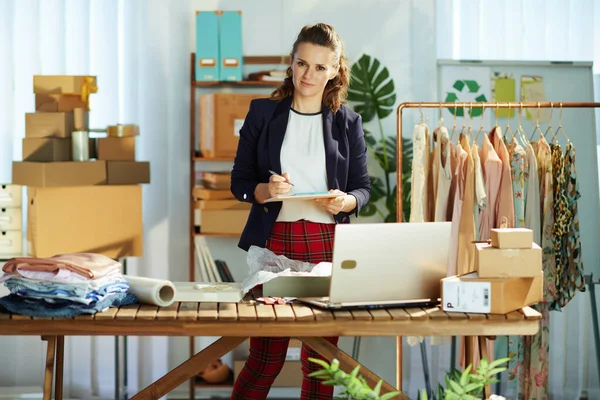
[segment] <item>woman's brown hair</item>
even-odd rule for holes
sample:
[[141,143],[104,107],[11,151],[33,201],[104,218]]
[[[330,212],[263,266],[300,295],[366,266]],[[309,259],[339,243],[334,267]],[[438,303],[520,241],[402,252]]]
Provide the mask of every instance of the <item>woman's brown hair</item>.
[[[314,45],[323,46],[328,48],[335,53],[336,62],[336,66],[339,66],[338,74],[326,84],[323,95],[323,101],[333,112],[337,112],[347,96],[347,89],[349,84],[350,74],[344,49],[344,45],[341,39],[334,29],[329,25],[322,23],[303,27],[294,43],[290,56],[292,63],[298,47],[300,43],[310,43]],[[281,100],[294,94],[294,86],[292,80],[292,69],[290,65],[287,70],[287,76],[282,83],[271,95],[271,99],[276,100]]]

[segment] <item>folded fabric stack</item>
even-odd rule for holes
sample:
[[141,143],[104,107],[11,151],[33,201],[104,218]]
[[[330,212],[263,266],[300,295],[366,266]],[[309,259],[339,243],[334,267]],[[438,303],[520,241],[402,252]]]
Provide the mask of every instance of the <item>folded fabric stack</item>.
[[10,259],[3,267],[4,274],[0,279],[9,290],[10,294],[0,299],[0,306],[9,312],[36,317],[47,317],[68,318],[83,314],[92,314],[103,311],[110,307],[116,307],[137,302],[136,297],[129,293],[129,285],[121,271],[121,264],[103,255],[91,253],[73,253],[44,258],[25,257]]

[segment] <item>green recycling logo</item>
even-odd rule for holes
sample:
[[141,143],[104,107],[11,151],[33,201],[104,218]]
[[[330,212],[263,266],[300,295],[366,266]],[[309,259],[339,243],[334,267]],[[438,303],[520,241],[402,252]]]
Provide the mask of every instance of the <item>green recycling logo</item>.
[[[479,93],[481,87],[476,80],[456,80],[452,86],[457,92],[448,92],[444,102],[457,102],[459,103],[455,110],[454,106],[447,109],[457,117],[464,117],[464,109],[459,102],[471,102],[474,100],[466,100],[464,97],[470,97]],[[473,108],[470,113],[471,117],[481,116],[482,112],[482,108]],[[487,102],[486,95],[482,93],[473,99],[477,102]],[[459,98],[459,94],[463,94],[463,98],[464,99]]]

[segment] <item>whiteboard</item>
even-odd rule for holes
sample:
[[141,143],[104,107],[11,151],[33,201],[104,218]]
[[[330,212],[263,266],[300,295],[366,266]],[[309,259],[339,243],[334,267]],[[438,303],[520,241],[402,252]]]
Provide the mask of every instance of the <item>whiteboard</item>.
[[[478,80],[479,92],[469,93],[468,87],[462,87],[461,98],[456,101],[472,101],[483,93],[483,88],[490,86],[490,77],[485,83],[485,76],[497,72],[509,74],[515,79],[516,101],[520,100],[522,76],[541,76],[547,101],[556,102],[594,102],[592,63],[584,62],[549,62],[473,61],[439,60],[437,68],[437,92],[438,102],[448,99],[449,85],[448,80],[457,76],[457,69],[468,68]],[[600,224],[599,215],[600,208],[598,174],[598,157],[595,116],[595,108],[586,109],[563,109],[562,124],[577,152],[576,166],[581,197],[578,203],[583,262],[586,274],[600,275],[599,228]],[[534,120],[528,120],[523,113],[522,126],[529,137],[533,132],[538,109],[529,109]],[[422,110],[430,127],[437,124],[440,110]],[[403,123],[405,135],[409,135],[412,130],[411,123],[415,123],[414,116],[420,113],[412,108],[403,114],[413,114],[413,119]],[[495,124],[494,112],[487,110],[484,115],[486,132],[491,129],[491,124]],[[451,130],[455,117],[446,109],[443,113],[445,124]],[[482,119],[480,114],[471,120],[474,132],[478,131]],[[553,113],[552,124],[555,131],[558,125],[559,111],[557,107]],[[508,121],[506,117],[499,117],[498,122],[504,130]],[[516,114],[510,121],[512,128],[518,127]],[[462,117],[456,117],[458,133],[463,123]],[[546,132],[547,122],[540,122],[541,131]],[[560,134],[559,139],[564,151],[565,140]],[[550,108],[546,112],[550,115]]]

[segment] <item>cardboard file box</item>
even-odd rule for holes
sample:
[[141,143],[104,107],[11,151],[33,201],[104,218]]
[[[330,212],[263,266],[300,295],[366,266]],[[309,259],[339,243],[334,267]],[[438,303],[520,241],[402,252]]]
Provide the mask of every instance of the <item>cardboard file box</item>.
[[200,149],[204,157],[235,157],[236,152],[239,139],[239,132],[242,127],[250,106],[250,102],[254,99],[260,98],[264,98],[265,94],[245,94],[223,93],[213,93],[200,96],[200,125],[199,129],[200,137]]
[[34,78],[34,93],[39,94],[62,94],[81,95],[82,92],[89,91],[88,94],[96,91],[96,77],[94,76],[53,75],[36,75]]
[[105,161],[75,162],[68,162],[13,162],[12,167],[12,182],[23,186],[44,187],[77,186],[104,185],[107,179],[107,171]]
[[99,253],[111,258],[117,258],[129,256],[141,256],[143,252],[142,201],[142,186],[84,186],[82,187],[28,188],[28,215],[27,238],[29,243],[28,250],[29,255],[37,257],[47,257],[61,253],[84,252]]
[[0,208],[0,231],[22,231],[22,208]]
[[496,314],[505,314],[542,301],[543,297],[543,273],[534,278],[481,278],[475,273],[441,279],[442,306],[443,310],[449,312],[462,312]]
[[107,185],[125,185],[150,183],[150,162],[123,161],[106,161],[107,175]]
[[135,161],[135,136],[130,137],[114,137],[98,138],[96,146],[97,150],[97,159],[100,160],[123,161]]
[[74,129],[74,114],[71,112],[58,112],[56,113],[26,113],[25,130],[25,136],[28,138],[46,138],[50,137],[61,138],[70,138],[71,134]]
[[242,76],[243,57],[242,52],[242,11],[224,11],[220,17],[219,22],[220,69],[220,81],[242,81]]
[[235,234],[241,234],[245,226],[249,214],[249,210],[201,210],[200,215],[200,229],[201,233],[212,233]]
[[477,243],[475,254],[475,268],[480,278],[490,278],[497,277],[501,278],[516,277],[537,277],[542,270],[542,250],[537,244],[533,243],[529,249],[514,249],[496,248],[484,243]]
[[22,186],[15,184],[0,184],[0,207],[7,208],[7,207],[14,208],[22,208]]
[[195,81],[217,81],[220,79],[219,74],[219,20],[218,11],[198,11],[196,14],[196,43],[195,66]]
[[193,189],[193,195],[194,199],[213,200],[218,200],[235,199],[233,193],[229,190],[219,190],[209,189],[199,186],[198,186]]
[[491,246],[502,249],[528,249],[532,247],[533,241],[533,232],[531,229],[521,228],[495,228],[490,230]]
[[222,190],[226,190],[230,189],[231,183],[231,173],[213,172],[202,172],[202,184],[206,187],[212,189]]
[[240,202],[235,199],[231,200],[225,199],[227,200],[200,200],[196,202],[196,206],[194,212],[194,226],[201,226],[201,214],[202,210],[251,210],[251,204],[249,203]]
[[71,144],[72,142],[70,138],[24,138],[22,144],[22,155],[23,161],[49,162],[54,161],[70,161],[72,157],[71,150]]
[[71,112],[78,108],[86,109],[87,107],[86,103],[82,100],[81,95],[71,95],[49,94],[35,94],[35,108],[37,112]]
[[5,258],[10,257],[18,256],[22,256],[23,250],[23,244],[22,231],[0,231],[0,255],[4,256]]

